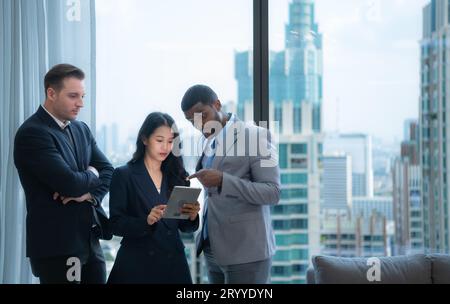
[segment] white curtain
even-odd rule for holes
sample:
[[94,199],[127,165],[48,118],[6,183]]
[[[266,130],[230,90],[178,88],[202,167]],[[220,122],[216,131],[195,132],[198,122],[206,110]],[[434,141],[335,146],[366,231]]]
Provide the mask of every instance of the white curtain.
[[0,283],[14,284],[34,282],[28,260],[25,256],[25,220],[26,212],[24,196],[17,173],[13,163],[13,146],[15,133],[24,120],[32,115],[43,101],[45,97],[43,85],[43,79],[49,68],[58,63],[70,63],[83,69],[87,75],[86,83],[87,97],[80,119],[88,123],[94,131],[95,129],[95,0],[0,0],[0,7],[0,203]]

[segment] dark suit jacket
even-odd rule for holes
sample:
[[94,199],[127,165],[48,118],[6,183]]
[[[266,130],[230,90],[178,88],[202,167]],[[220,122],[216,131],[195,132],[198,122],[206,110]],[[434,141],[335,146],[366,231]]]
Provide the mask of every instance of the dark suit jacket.
[[[48,113],[41,106],[38,111],[20,127],[15,137],[14,154],[14,159],[26,197],[27,215],[26,223],[27,239],[27,256],[31,258],[44,258],[75,255],[79,256],[89,252],[89,240],[91,231],[97,217],[101,226],[101,232],[106,240],[112,236],[107,234],[107,217],[100,203],[108,191],[112,174],[114,169],[105,156],[98,148],[94,139],[87,125],[82,122],[75,121],[70,124],[70,129],[72,133],[75,146],[75,151],[71,146],[69,138]],[[90,192],[97,202],[96,206],[88,202],[81,203],[71,202],[64,206],[60,200],[54,201],[52,195],[56,192],[65,197],[79,197]],[[89,165],[98,169],[100,178],[87,169]]]
[[109,279],[109,283],[189,283],[191,279],[184,251],[184,247],[178,230],[185,232],[193,232],[197,230],[199,225],[199,218],[195,221],[163,219],[152,226],[148,225],[147,218],[153,207],[167,202],[169,196],[167,174],[163,173],[163,177],[161,193],[158,192],[147,170],[143,161],[121,167],[115,170],[111,184],[110,203],[111,225],[114,234],[123,238],[114,266]]

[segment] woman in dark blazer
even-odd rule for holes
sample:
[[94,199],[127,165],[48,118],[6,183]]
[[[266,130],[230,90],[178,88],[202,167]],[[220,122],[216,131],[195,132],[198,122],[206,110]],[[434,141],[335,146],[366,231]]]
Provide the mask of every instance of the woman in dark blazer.
[[188,175],[184,168],[181,157],[176,157],[172,152],[173,144],[179,135],[172,130],[176,129],[173,119],[169,115],[160,113],[153,113],[148,116],[139,132],[137,142],[137,150],[132,159],[126,166],[116,169],[113,175],[110,190],[110,210],[111,226],[114,234],[123,237],[108,283],[117,284],[127,283],[148,284],[190,284],[192,281],[179,230],[183,232],[193,232],[197,230],[199,225],[198,213],[200,209],[199,203],[185,205],[181,212],[189,215],[189,220],[180,220],[162,219],[168,198],[171,192],[175,186],[190,186],[186,179]]

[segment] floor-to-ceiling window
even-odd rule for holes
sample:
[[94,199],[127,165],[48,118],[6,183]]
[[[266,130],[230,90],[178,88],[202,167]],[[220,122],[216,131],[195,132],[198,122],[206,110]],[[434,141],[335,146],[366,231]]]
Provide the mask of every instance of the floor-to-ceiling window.
[[269,113],[272,130],[278,134],[282,185],[282,201],[272,212],[278,250],[273,263],[272,280],[276,283],[303,283],[306,279],[306,271],[312,256],[319,254],[345,257],[394,255],[424,252],[422,207],[420,197],[420,176],[418,114],[420,95],[420,47],[417,43],[422,35],[422,10],[429,1],[347,0],[343,1],[321,0],[269,0]]
[[[206,84],[214,89],[228,112],[238,113],[238,97],[253,91],[252,62],[239,54],[253,48],[253,2],[238,0],[227,1],[207,0],[180,1],[176,0],[163,1],[150,0],[97,0],[97,141],[116,167],[123,165],[130,159],[135,147],[137,133],[146,116],[152,112],[159,111],[168,113],[173,117],[181,131],[185,155],[185,160],[188,171],[194,173],[197,156],[196,146],[199,142],[199,135],[185,119],[180,105],[182,97],[188,88],[197,84]],[[188,235],[185,240],[194,281],[203,282],[204,278],[200,270],[201,265],[196,262],[194,241]],[[118,247],[117,239],[112,242],[103,243],[110,268]],[[236,65],[235,60],[246,61],[247,65]],[[244,83],[239,83],[234,79],[237,74]],[[251,103],[252,93],[245,98]],[[245,118],[253,120],[252,114]]]
[[[269,17],[266,24],[269,43],[266,59],[260,48],[264,43],[253,46],[254,36],[253,20],[263,17],[264,10],[255,10],[252,1],[234,1],[223,3],[216,1],[165,2],[97,0],[97,74],[97,129],[98,141],[116,166],[126,163],[132,153],[137,129],[146,115],[153,111],[163,111],[172,114],[183,131],[185,140],[191,141],[195,133],[184,121],[179,106],[181,96],[190,85],[204,83],[214,87],[228,111],[235,112],[243,120],[259,120],[268,112],[270,128],[278,137],[283,191],[281,204],[273,208],[272,213],[278,249],[272,273],[273,283],[304,283],[312,255],[321,254],[341,256],[379,256],[423,252],[423,211],[420,197],[421,185],[418,124],[420,61],[420,49],[415,42],[421,39],[422,25],[421,16],[426,0],[416,0],[408,3],[379,0],[362,1],[300,0],[268,1]],[[267,86],[254,80],[255,63],[260,59],[269,61],[267,75],[260,68],[258,78],[270,77]],[[262,98],[254,100],[255,84],[259,85]],[[111,260],[117,247],[115,243],[110,243]],[[198,281],[202,281],[199,268],[193,268]],[[195,157],[186,163],[192,171]],[[192,250],[187,255],[194,260]]]
[[[197,158],[195,147],[200,137],[185,120],[180,108],[180,100],[187,88],[198,83],[208,84],[216,90],[227,111],[236,113],[243,120],[260,120],[269,117],[271,129],[279,140],[282,200],[272,211],[278,250],[273,262],[272,279],[274,283],[303,283],[312,255],[321,254],[350,257],[394,255],[435,251],[449,253],[448,169],[446,136],[449,127],[446,119],[448,38],[447,27],[435,23],[446,16],[436,1],[422,0],[395,1],[387,0],[264,0],[258,1],[180,0],[96,0],[96,36],[93,51],[84,46],[85,55],[75,51],[95,78],[96,97],[83,119],[95,125],[98,144],[117,168],[131,159],[138,129],[146,116],[153,111],[167,112],[175,118],[190,156],[185,159],[188,170],[192,173]],[[201,263],[195,259],[192,236],[184,236],[193,276],[197,282],[205,282]],[[118,247],[116,239],[103,244],[110,269]],[[260,44],[254,45],[255,20],[270,28],[268,33],[258,30]],[[262,18],[266,10],[255,10],[255,3],[268,3],[269,19]],[[75,60],[63,48],[61,56],[50,56],[52,60]],[[259,67],[255,76],[255,63],[268,60],[269,70]],[[10,191],[2,178],[2,195]],[[73,43],[78,42],[69,34],[63,36]],[[266,50],[263,40],[265,34],[270,42]],[[264,77],[270,78],[265,88]],[[88,62],[96,60],[95,68]]]

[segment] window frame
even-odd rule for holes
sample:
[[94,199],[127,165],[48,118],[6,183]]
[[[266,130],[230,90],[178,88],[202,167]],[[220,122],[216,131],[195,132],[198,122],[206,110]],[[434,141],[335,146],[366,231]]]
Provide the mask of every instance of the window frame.
[[[263,127],[269,128],[269,48],[269,11],[268,0],[253,0],[253,20],[254,18],[253,39],[254,48],[253,57],[253,68],[254,96],[253,100],[254,116],[254,121],[259,125]],[[266,124],[261,124],[262,122],[266,122]]]

